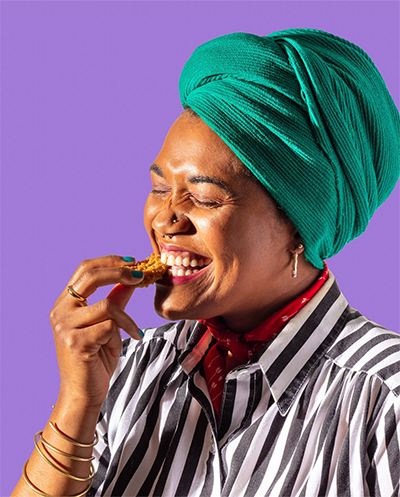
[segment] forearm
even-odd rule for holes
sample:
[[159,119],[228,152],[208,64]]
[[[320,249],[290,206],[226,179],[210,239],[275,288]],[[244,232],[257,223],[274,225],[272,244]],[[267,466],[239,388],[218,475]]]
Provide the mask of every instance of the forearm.
[[[63,402],[59,400],[42,434],[43,439],[58,450],[72,456],[87,459],[91,458],[93,447],[80,447],[64,439],[51,428],[50,421],[67,437],[82,444],[90,444],[94,441],[96,425],[100,409],[96,409],[80,406],[73,402]],[[79,481],[66,476],[52,466],[40,455],[39,451],[35,448],[26,467],[26,473],[29,480],[37,489],[46,494],[53,496],[67,496],[79,494],[88,488],[90,481]],[[91,464],[89,460],[84,461],[72,459],[62,455],[42,443],[38,438],[38,446],[46,457],[63,471],[79,478],[88,478],[91,471]],[[11,496],[16,497],[35,497],[39,495],[27,485],[22,476]]]
[[[116,256],[107,256],[100,258],[83,261],[56,302],[50,314],[50,320],[53,329],[60,373],[60,394],[55,408],[42,434],[42,439],[38,436],[37,444],[26,466],[26,475],[21,477],[12,496],[31,497],[39,495],[60,496],[84,495],[91,482],[92,469],[91,460],[95,430],[101,407],[108,392],[110,380],[118,364],[122,347],[121,329],[125,330],[132,338],[141,339],[137,325],[123,310],[133,293],[133,286],[143,280],[143,273],[131,270],[123,265],[135,259]],[[110,284],[116,284],[106,299],[88,306],[87,299],[97,288]],[[51,427],[50,422],[58,429],[58,433]],[[27,479],[35,488],[30,488]]]

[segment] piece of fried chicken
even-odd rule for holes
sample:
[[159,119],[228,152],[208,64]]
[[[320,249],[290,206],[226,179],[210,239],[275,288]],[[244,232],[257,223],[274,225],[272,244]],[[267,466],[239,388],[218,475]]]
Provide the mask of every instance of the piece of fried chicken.
[[136,262],[133,266],[126,266],[133,270],[143,271],[144,275],[144,279],[138,284],[134,287],[147,287],[163,277],[166,272],[168,268],[167,264],[162,263],[161,260],[160,255],[152,253],[151,256],[146,258],[145,260]]

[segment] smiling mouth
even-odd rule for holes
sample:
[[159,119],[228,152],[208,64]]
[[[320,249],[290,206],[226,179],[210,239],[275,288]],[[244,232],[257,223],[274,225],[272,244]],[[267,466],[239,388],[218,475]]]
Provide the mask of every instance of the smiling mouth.
[[212,261],[211,259],[203,256],[186,251],[168,250],[162,247],[161,254],[161,261],[169,266],[166,276],[179,277],[192,275],[207,267]]

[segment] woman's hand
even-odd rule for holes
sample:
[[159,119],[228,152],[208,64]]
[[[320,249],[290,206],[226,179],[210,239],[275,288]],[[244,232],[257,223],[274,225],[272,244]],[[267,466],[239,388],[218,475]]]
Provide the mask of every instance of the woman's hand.
[[[143,279],[142,273],[133,272],[128,268],[119,266],[128,264],[121,256],[106,256],[82,262],[74,274],[49,315],[53,329],[61,380],[60,392],[57,407],[63,404],[67,409],[71,404],[86,409],[99,410],[108,392],[110,378],[115,370],[122,350],[121,328],[133,338],[140,339],[138,327],[129,315],[123,311],[133,293],[135,285]],[[112,284],[116,285],[105,299],[89,305],[85,302],[81,302],[69,294],[68,285],[72,285],[74,291],[86,298],[94,294],[97,288]]]
[[[26,467],[26,478],[43,492],[52,495],[72,495],[83,492],[89,487],[85,479],[90,472],[91,443],[95,436],[95,429],[100,409],[109,389],[109,381],[117,365],[122,347],[120,328],[124,329],[132,338],[139,339],[138,327],[123,310],[134,292],[134,285],[143,280],[143,273],[133,272],[128,268],[119,267],[127,264],[126,259],[118,256],[107,256],[82,262],[55,304],[50,317],[54,335],[61,379],[60,393],[50,419],[67,438],[62,438],[47,424],[43,432],[43,438],[58,451],[46,448],[39,440],[39,447],[62,467],[68,473],[84,480],[69,478],[46,462],[36,449],[34,450]],[[110,284],[115,285],[106,299],[89,305],[73,297],[68,291],[68,285],[72,285],[75,292],[86,298],[93,295],[97,288]],[[22,476],[12,494],[16,497],[37,497],[37,492],[31,489]],[[90,445],[86,447],[71,442],[67,439]]]

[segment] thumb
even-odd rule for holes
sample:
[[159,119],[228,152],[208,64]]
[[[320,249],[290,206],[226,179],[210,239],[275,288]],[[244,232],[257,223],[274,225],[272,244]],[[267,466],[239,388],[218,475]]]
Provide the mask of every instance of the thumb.
[[119,307],[124,310],[130,299],[133,294],[135,287],[133,286],[129,286],[121,284],[117,284],[111,291],[108,295],[107,299],[112,301]]

